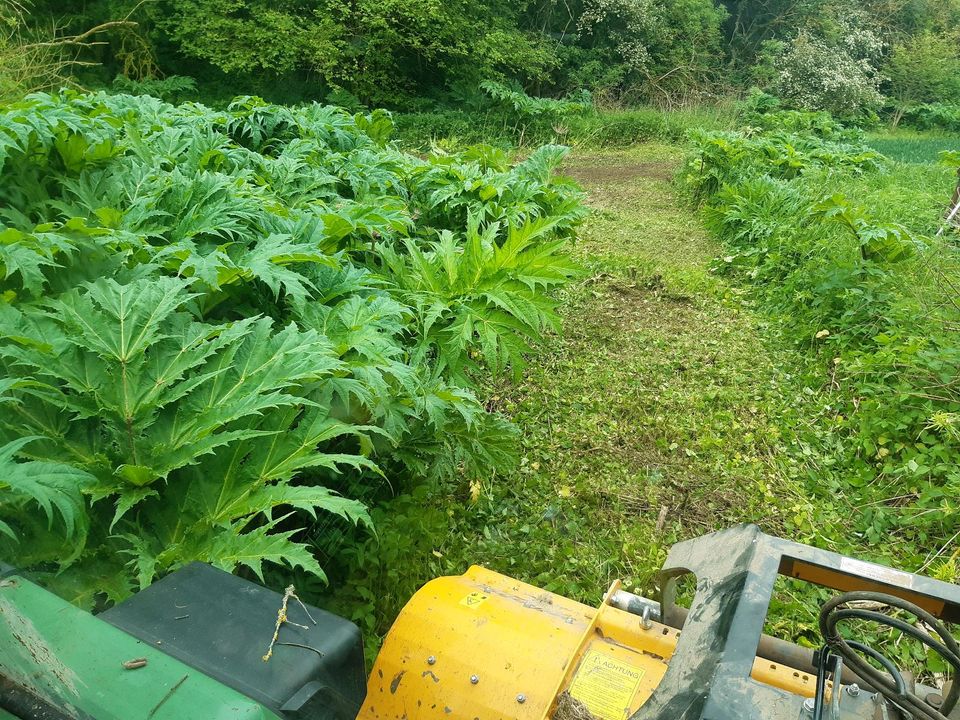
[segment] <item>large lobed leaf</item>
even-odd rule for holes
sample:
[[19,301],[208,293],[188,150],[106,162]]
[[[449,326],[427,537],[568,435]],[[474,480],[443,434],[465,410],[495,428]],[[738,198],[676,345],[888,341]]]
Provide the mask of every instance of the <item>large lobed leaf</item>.
[[[38,94],[0,113],[0,292],[0,443],[20,442],[16,491],[5,494],[2,533],[20,532],[29,562],[75,563],[52,580],[73,597],[89,601],[101,586],[112,601],[195,558],[261,573],[264,560],[323,574],[304,543],[303,529],[322,514],[348,525],[370,523],[363,505],[330,489],[397,487],[427,479],[477,477],[509,464],[514,433],[505,421],[488,416],[470,389],[485,371],[522,367],[524,355],[557,323],[550,292],[574,274],[563,242],[584,215],[578,188],[553,174],[566,150],[548,146],[512,168],[505,154],[488,147],[416,158],[387,145],[392,122],[384,111],[359,116],[316,104],[290,109],[243,97],[221,111],[190,103],[176,107],[148,97],[65,92],[58,96]],[[64,551],[63,536],[91,536]]]
[[16,456],[23,452],[25,446],[39,438],[27,436],[0,446],[0,532],[18,541],[18,535],[8,522],[15,522],[25,505],[35,505],[42,510],[48,521],[48,527],[52,527],[56,518],[60,519],[67,539],[75,539],[79,536],[78,544],[82,545],[87,526],[87,518],[83,491],[95,480],[89,473],[63,463],[36,461],[17,461]]

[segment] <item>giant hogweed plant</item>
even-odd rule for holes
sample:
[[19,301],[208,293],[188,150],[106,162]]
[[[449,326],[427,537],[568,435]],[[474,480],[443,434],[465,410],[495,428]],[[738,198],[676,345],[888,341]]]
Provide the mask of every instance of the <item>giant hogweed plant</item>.
[[[306,469],[317,480],[343,466],[372,467],[371,461],[353,452],[322,452],[319,444],[354,437],[358,448],[366,428],[341,422],[330,415],[333,396],[350,394],[351,379],[336,377],[341,365],[324,336],[291,325],[276,332],[268,318],[253,318],[222,324],[200,323],[185,309],[195,298],[181,279],[160,277],[123,284],[103,279],[22,311],[7,307],[3,325],[9,341],[0,352],[8,374],[25,378],[23,390],[0,422],[5,437],[27,432],[34,439],[20,453],[49,467],[64,466],[80,469],[91,481],[81,488],[92,499],[90,532],[73,533],[74,554],[92,540],[90,563],[110,563],[132,551],[138,585],[147,585],[157,574],[190,560],[205,560],[230,570],[245,564],[259,576],[263,559],[297,565],[322,576],[316,560],[286,532],[269,532],[284,520],[275,508],[334,512],[354,522],[368,521],[362,504],[336,495],[321,485],[294,485],[294,476]],[[28,563],[63,558],[44,556],[45,545],[23,547],[17,556]],[[115,600],[129,591],[122,580],[108,588]],[[84,573],[83,562],[74,571]]]
[[552,220],[537,220],[510,228],[503,240],[498,241],[500,227],[496,222],[481,228],[479,219],[473,215],[469,220],[465,238],[461,241],[451,231],[442,231],[436,241],[423,250],[408,240],[404,253],[382,247],[383,273],[403,289],[402,296],[417,313],[420,340],[416,356],[431,355],[442,370],[463,384],[482,367],[500,371],[512,366],[517,373],[523,368],[523,358],[541,338],[544,331],[557,329],[556,303],[545,291],[564,283],[576,272],[573,266],[562,254],[563,240],[542,241],[554,230]]
[[881,154],[857,141],[847,142],[822,138],[814,128],[790,130],[778,129],[759,130],[752,128],[738,131],[716,131],[694,130],[689,133],[693,148],[687,158],[679,176],[681,184],[697,203],[708,200],[726,185],[734,185],[764,175],[778,179],[795,179],[807,172],[833,167],[854,173],[878,171],[885,166],[886,160]]
[[33,96],[0,112],[0,417],[0,464],[4,469],[0,515],[0,555],[48,573],[50,583],[77,601],[89,604],[98,589],[113,601],[183,563],[198,559],[260,575],[267,563],[323,577],[314,549],[331,518],[341,518],[339,528],[370,523],[363,505],[350,497],[373,498],[418,482],[485,478],[512,463],[515,431],[508,422],[486,412],[473,393],[485,373],[515,368],[556,320],[548,293],[573,275],[563,244],[583,214],[578,188],[552,174],[565,150],[548,146],[515,166],[487,147],[421,159],[389,147],[390,117],[382,112],[355,116],[331,107],[282,108],[244,97],[222,112],[192,104],[173,107],[150,97],[66,94]]

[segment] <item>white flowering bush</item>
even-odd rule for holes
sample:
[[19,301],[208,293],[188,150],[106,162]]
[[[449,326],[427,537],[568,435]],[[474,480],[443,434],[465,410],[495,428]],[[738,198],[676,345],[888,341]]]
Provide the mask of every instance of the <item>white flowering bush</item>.
[[870,13],[863,8],[853,7],[845,7],[843,11],[831,18],[836,27],[831,35],[835,38],[832,44],[842,48],[852,59],[869,61],[875,66],[881,62],[888,48],[888,44],[884,40],[880,28],[876,26]]
[[577,23],[577,31],[580,36],[599,33],[608,34],[627,69],[641,72],[647,69],[651,61],[651,55],[648,45],[649,39],[655,35],[658,27],[662,22],[662,10],[651,0],[587,0],[582,14]]
[[773,91],[788,104],[804,110],[826,110],[838,115],[855,115],[876,110],[882,105],[884,98],[879,89],[882,77],[871,62],[871,54],[879,51],[869,30],[855,37],[851,37],[842,46],[832,46],[820,39],[804,33],[785,46],[776,63],[778,70],[773,82]]

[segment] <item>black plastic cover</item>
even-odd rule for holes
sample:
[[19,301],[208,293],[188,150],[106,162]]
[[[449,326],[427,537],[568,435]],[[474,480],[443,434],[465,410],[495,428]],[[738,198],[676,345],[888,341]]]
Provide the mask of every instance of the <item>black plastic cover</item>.
[[285,622],[279,634],[279,643],[268,663],[261,660],[270,644],[283,595],[197,561],[169,575],[120,604],[100,614],[100,618],[257,701],[284,718],[294,720],[354,720],[365,698],[365,673],[361,635],[355,624],[318,608],[306,606],[316,625],[293,598],[288,602],[288,618],[306,629]]

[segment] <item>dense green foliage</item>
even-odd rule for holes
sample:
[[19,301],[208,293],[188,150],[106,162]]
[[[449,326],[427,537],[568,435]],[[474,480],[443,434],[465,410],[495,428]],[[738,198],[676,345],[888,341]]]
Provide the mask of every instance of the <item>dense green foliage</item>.
[[[99,94],[40,94],[3,106],[0,122],[0,548],[80,604],[115,600],[196,558],[253,576],[281,572],[315,597],[329,570],[339,580],[330,603],[379,632],[422,581],[479,559],[585,601],[615,574],[646,591],[666,542],[769,513],[768,528],[818,543],[890,542],[882,554],[912,569],[932,563],[955,531],[960,452],[955,234],[936,235],[955,171],[933,163],[940,137],[866,136],[883,119],[922,130],[960,131],[960,0],[621,0],[342,3],[337,0],[93,0],[73,7],[37,0],[28,9],[0,0],[0,101],[17,101],[28,91],[80,84],[104,88]],[[606,206],[590,221],[605,229],[591,279],[573,290],[574,356],[553,356],[564,373],[556,385],[547,368],[524,370],[524,358],[559,327],[557,293],[576,272],[565,247],[585,213],[577,186],[554,176],[568,145],[593,148],[690,137],[693,147],[678,182],[724,247],[712,270],[660,274],[696,231],[673,217],[655,251],[623,248],[657,208]],[[749,386],[761,342],[710,338],[750,302],[777,334],[762,389]],[[662,166],[639,163],[627,172],[660,183],[656,202],[671,205]],[[596,168],[601,192],[628,205],[619,173]],[[665,508],[676,514],[670,529],[648,516]],[[525,424],[525,435],[496,412],[503,406]],[[956,578],[952,559],[933,566],[941,577]],[[585,543],[580,538],[612,518],[610,529]],[[687,308],[702,290],[708,307]],[[269,105],[251,93],[297,105]]]
[[58,571],[51,581],[61,592],[88,604],[100,590],[112,601],[195,558],[261,575],[266,560],[324,577],[304,531],[320,511],[342,519],[340,530],[370,521],[363,504],[336,491],[370,492],[438,479],[485,477],[512,464],[514,432],[509,423],[487,412],[471,392],[478,378],[522,367],[523,356],[555,322],[554,303],[545,292],[562,284],[575,272],[563,249],[582,212],[576,185],[551,176],[565,149],[547,145],[512,167],[502,152],[485,147],[421,158],[396,151],[387,143],[393,125],[385,112],[352,116],[337,108],[312,105],[293,110],[242,97],[223,112],[192,104],[173,106],[148,97],[67,94],[32,96],[0,113],[0,383],[0,456],[6,489],[0,507],[0,556],[16,557],[20,566]]
[[509,148],[524,144],[553,143],[590,147],[624,147],[653,140],[684,141],[690,128],[724,129],[736,124],[733,108],[725,107],[699,108],[683,111],[665,111],[649,108],[611,112],[585,111],[565,115],[557,120],[539,115],[525,117],[516,113],[474,112],[453,110],[419,113],[397,113],[395,119],[397,140],[406,147],[428,149],[433,146],[456,147],[465,143],[489,143]]
[[894,125],[898,123],[904,113],[922,104],[960,101],[960,48],[957,34],[935,34],[927,32],[908,38],[893,48],[886,70],[890,82],[892,99],[896,105]]
[[546,2],[516,4],[495,0],[467,3],[403,2],[350,4],[331,0],[310,0],[306,2],[239,2],[235,0],[166,0],[150,3],[121,0],[96,0],[64,17],[61,3],[35,0],[33,9],[37,18],[55,17],[75,28],[132,13],[155,61],[134,58],[143,48],[131,42],[115,43],[101,55],[109,70],[140,78],[161,73],[197,76],[213,91],[226,80],[230,85],[227,95],[250,90],[288,101],[295,98],[276,87],[278,77],[308,100],[327,96],[341,104],[350,100],[376,104],[409,105],[424,97],[448,99],[476,97],[481,80],[515,80],[538,94],[561,94],[586,88],[619,92],[632,87],[643,94],[683,92],[684,81],[701,84],[715,72],[714,61],[721,53],[721,25],[726,11],[711,0],[583,0],[562,4]]
[[588,191],[593,211],[579,231],[574,253],[586,269],[585,276],[561,292],[564,330],[525,372],[521,381],[494,382],[487,392],[488,401],[508,414],[519,426],[520,463],[510,471],[470,484],[449,483],[384,502],[371,509],[379,534],[344,548],[325,602],[332,609],[359,622],[372,652],[412,593],[434,576],[462,573],[470,564],[479,564],[593,606],[615,578],[633,591],[655,596],[659,568],[671,543],[739,522],[760,522],[767,531],[817,544],[834,541],[819,505],[816,525],[800,479],[805,466],[790,455],[797,433],[817,413],[819,397],[808,394],[796,370],[796,352],[771,340],[735,285],[709,271],[717,249],[704,232],[698,216],[677,198],[670,180],[684,149],[677,144],[647,143],[628,148],[582,149],[572,154],[567,166]]
[[127,19],[137,24],[103,36],[107,43],[86,49],[83,60],[103,63],[87,80],[109,84],[114,76],[153,83],[174,75],[197,79],[204,101],[215,99],[225,104],[234,95],[255,93],[282,102],[323,99],[343,106],[387,106],[413,111],[456,107],[470,111],[494,108],[513,92],[550,100],[588,91],[604,103],[672,106],[702,103],[758,85],[775,92],[796,107],[858,115],[879,107],[888,96],[897,114],[918,103],[954,100],[960,0],[776,0],[760,4],[738,0],[601,0],[446,3],[426,1],[341,3],[337,0],[266,1],[212,0],[96,0],[68,10],[54,0],[32,0],[30,33],[58,25],[61,32],[80,32],[109,20]]
[[921,130],[943,130],[953,133],[960,132],[960,104],[931,103],[918,105],[904,109],[901,118],[902,123],[911,127]]
[[702,133],[695,137],[695,148],[682,173],[684,184],[706,204],[706,223],[725,244],[726,254],[717,262],[716,271],[749,283],[762,306],[775,317],[781,333],[809,351],[812,364],[825,374],[833,396],[809,442],[831,460],[832,470],[810,478],[812,493],[851,493],[857,498],[856,531],[875,543],[895,535],[909,546],[909,563],[919,562],[932,543],[940,544],[958,529],[955,503],[960,455],[960,399],[955,378],[960,352],[957,331],[955,235],[935,236],[954,183],[952,170],[935,164],[894,165],[863,146],[839,145],[814,132],[789,133],[775,129],[779,118],[773,116],[770,129],[758,135]]

